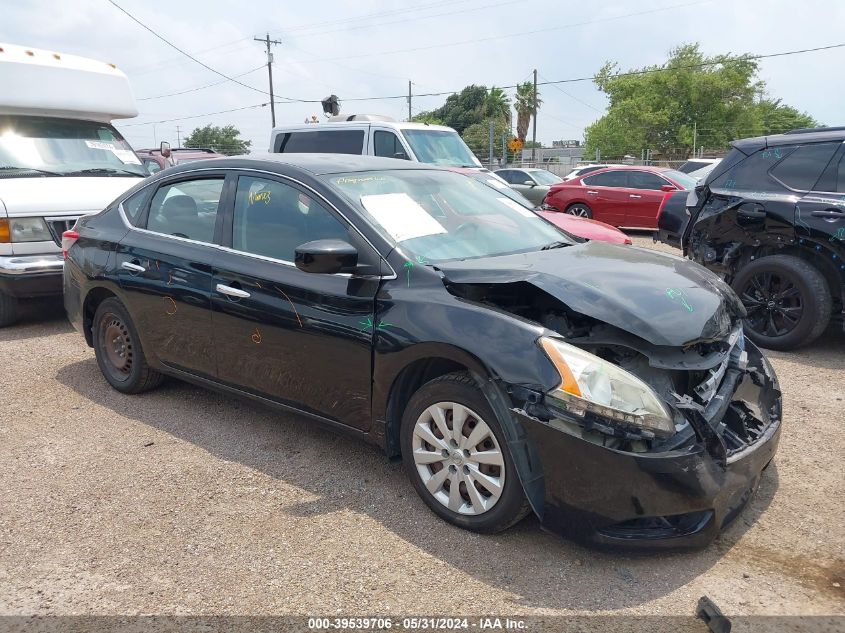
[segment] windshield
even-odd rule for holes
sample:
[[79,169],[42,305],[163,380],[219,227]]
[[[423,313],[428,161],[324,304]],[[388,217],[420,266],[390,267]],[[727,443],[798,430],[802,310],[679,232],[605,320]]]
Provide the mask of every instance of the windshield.
[[455,131],[448,130],[406,129],[401,131],[417,158],[420,162],[449,167],[481,167],[481,164],[461,138]]
[[521,204],[502,194],[500,190],[466,176],[446,171],[424,170],[395,170],[331,175],[324,177],[357,207],[393,241],[399,244],[409,254],[426,263],[527,252],[573,244],[568,236]]
[[536,170],[528,172],[529,174],[535,181],[541,185],[551,185],[562,182],[562,178],[545,170]]
[[667,170],[662,172],[663,175],[671,179],[680,185],[686,190],[693,189],[697,183],[697,179],[677,170]]
[[0,115],[0,176],[11,174],[18,175],[115,175],[120,176],[135,175],[143,177],[147,175],[141,162],[119,132],[109,124],[78,120],[44,117]]

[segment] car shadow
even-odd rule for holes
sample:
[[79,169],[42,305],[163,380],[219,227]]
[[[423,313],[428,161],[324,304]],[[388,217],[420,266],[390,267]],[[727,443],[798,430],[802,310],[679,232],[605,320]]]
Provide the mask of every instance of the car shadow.
[[779,351],[761,348],[765,355],[771,359],[776,359],[821,369],[842,370],[845,366],[843,359],[845,352],[845,332],[840,324],[831,324],[821,336],[809,345],[788,351]]
[[70,332],[72,328],[66,317],[61,297],[57,298],[50,297],[34,300],[22,301],[20,305],[19,319],[13,324],[0,329],[0,342],[23,340]]
[[[448,525],[431,513],[415,492],[399,462],[387,460],[377,447],[331,432],[304,417],[280,413],[247,401],[195,387],[176,380],[168,380],[157,390],[141,396],[126,396],[108,388],[93,358],[61,367],[56,380],[98,405],[201,448],[217,458],[237,463],[312,494],[314,500],[282,507],[279,512],[297,517],[319,516],[341,511],[365,514],[411,545],[486,584],[510,592],[521,605],[534,608],[584,610],[590,609],[611,610],[640,605],[661,597],[692,581],[716,564],[768,507],[779,484],[774,465],[764,473],[759,491],[742,514],[710,547],[696,552],[629,555],[591,550],[543,531],[533,515],[501,534],[479,535]],[[327,464],[328,468],[315,468],[314,464]],[[202,419],[202,425],[187,421]]]

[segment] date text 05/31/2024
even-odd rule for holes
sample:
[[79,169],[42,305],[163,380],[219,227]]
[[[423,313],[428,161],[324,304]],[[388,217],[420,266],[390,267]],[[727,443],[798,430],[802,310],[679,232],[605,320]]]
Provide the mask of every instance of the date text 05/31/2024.
[[315,631],[332,630],[461,630],[473,629],[480,630],[523,630],[528,627],[524,620],[512,618],[486,617],[467,618],[463,617],[407,617],[403,618],[379,617],[336,617],[334,618],[308,618],[308,628]]

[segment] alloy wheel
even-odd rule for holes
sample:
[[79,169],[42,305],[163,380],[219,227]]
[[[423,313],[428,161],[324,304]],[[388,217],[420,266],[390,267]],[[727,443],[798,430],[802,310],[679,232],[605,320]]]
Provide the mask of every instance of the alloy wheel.
[[492,430],[479,415],[467,407],[455,402],[439,402],[425,409],[415,423],[412,439],[413,459],[422,482],[430,494],[440,503],[451,511],[464,515],[478,515],[489,511],[499,500],[504,489],[505,479],[505,464],[502,450]]
[[592,217],[588,208],[582,205],[573,205],[566,210],[566,214],[567,213],[578,217],[589,218]]
[[770,337],[784,336],[796,328],[802,317],[804,305],[800,290],[789,277],[773,272],[761,272],[751,277],[741,290],[740,297],[748,313],[746,321],[752,330],[762,335]]

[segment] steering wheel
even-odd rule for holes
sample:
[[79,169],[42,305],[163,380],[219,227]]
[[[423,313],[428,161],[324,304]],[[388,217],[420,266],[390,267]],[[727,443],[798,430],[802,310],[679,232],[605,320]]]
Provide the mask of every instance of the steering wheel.
[[478,230],[478,224],[471,222],[465,222],[458,226],[454,231],[454,235],[457,236],[463,233],[472,230],[474,232]]

